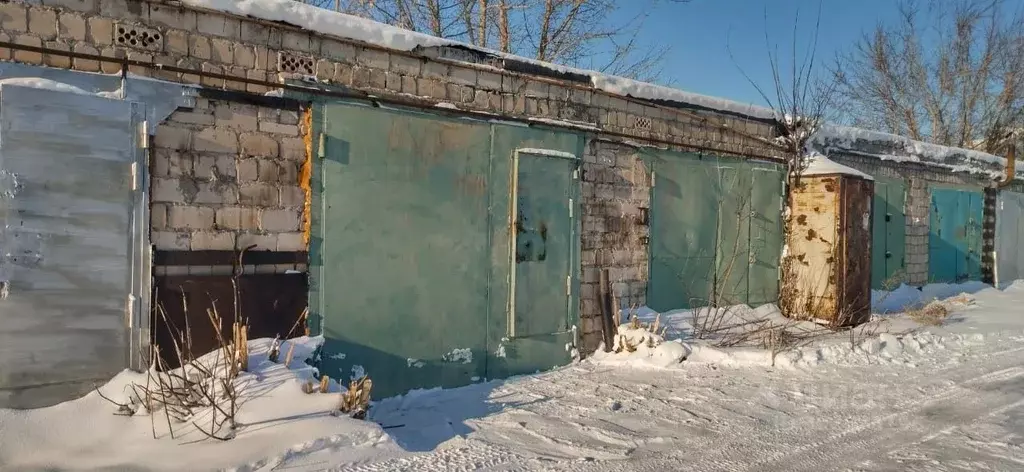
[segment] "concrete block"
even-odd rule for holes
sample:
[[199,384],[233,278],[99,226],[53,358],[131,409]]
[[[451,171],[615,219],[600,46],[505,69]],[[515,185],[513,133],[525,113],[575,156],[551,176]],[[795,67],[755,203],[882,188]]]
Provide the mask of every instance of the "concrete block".
[[78,41],[85,41],[87,36],[87,23],[85,18],[77,13],[67,12],[62,12],[58,18],[58,23],[59,37],[63,39],[72,39]]
[[230,206],[217,209],[215,219],[215,226],[220,229],[253,231],[258,229],[259,225],[259,210],[251,207]]
[[[215,123],[214,115],[205,111],[192,111],[180,110],[175,112],[169,117],[169,121],[183,124],[209,126]],[[162,126],[157,128],[158,130],[163,127]]]
[[247,233],[238,233],[236,241],[236,250],[240,250],[245,249],[255,244],[254,250],[276,250],[278,238],[276,234],[269,234]]
[[210,60],[212,56],[212,46],[209,38],[194,34],[188,37],[188,55],[195,58],[203,60]]
[[260,217],[260,229],[265,231],[278,232],[299,231],[301,228],[301,212],[289,209],[275,209],[271,210],[262,210]]
[[283,185],[279,188],[280,194],[280,203],[282,207],[299,208],[305,207],[306,195],[305,190],[298,186]]
[[176,150],[161,148],[154,149],[153,161],[154,177],[171,177],[175,178],[183,176],[191,176],[193,171],[192,157],[188,154]]
[[28,11],[24,3],[6,3],[0,3],[0,29],[10,34],[28,32]]
[[267,121],[259,121],[259,131],[266,133],[268,133],[291,136],[299,136],[299,129],[298,125],[291,125]]
[[279,205],[279,193],[277,188],[273,185],[262,183],[250,183],[248,184],[240,184],[239,189],[239,203],[247,205],[270,207]]
[[150,208],[150,225],[152,230],[164,230],[168,228],[167,211],[167,205],[160,203],[153,203]]
[[170,227],[178,229],[205,230],[213,229],[215,214],[214,208],[190,206],[176,205],[168,208],[168,223]]
[[93,17],[88,19],[88,28],[87,41],[97,46],[105,46],[113,44],[113,34],[114,28],[112,20],[105,18]]
[[300,161],[305,161],[306,157],[306,145],[303,139],[299,138],[282,138],[280,141],[280,157],[287,160]]
[[[240,39],[244,42],[267,46],[271,35],[270,30],[267,26],[257,23],[249,21],[244,21],[241,23],[240,34]],[[280,37],[280,33],[276,36]]]
[[241,23],[239,19],[220,14],[212,13],[197,13],[197,21],[196,30],[203,34],[221,37],[238,39],[240,37]]
[[199,151],[236,154],[239,150],[239,144],[237,132],[231,129],[219,127],[213,128],[206,128],[195,134],[193,141],[193,149]]
[[259,133],[243,133],[240,137],[241,153],[246,156],[255,156],[275,158],[280,156],[280,147],[278,141],[265,134]]
[[479,71],[477,74],[476,88],[494,91],[502,91],[502,75],[493,72],[483,71]]
[[404,75],[419,76],[424,61],[420,59],[396,54],[391,56],[390,71]]
[[258,159],[239,159],[236,164],[236,177],[239,182],[254,182],[258,180]]
[[153,178],[151,182],[151,202],[186,203],[186,197],[179,185],[179,179],[163,178]]
[[225,64],[233,64],[234,58],[234,42],[232,41],[221,38],[213,38],[210,40],[211,56],[211,60]]
[[[43,58],[41,53],[18,50],[13,50],[13,57],[15,61],[29,64],[38,65],[43,63]],[[14,43],[27,46],[42,47],[42,41],[40,38],[26,34],[19,34],[12,39]],[[82,64],[81,69],[88,71],[99,71],[99,64],[95,61],[84,61],[75,59],[75,64]],[[91,50],[97,52],[95,49],[87,45],[79,45],[74,49]]]
[[258,175],[257,180],[263,182],[272,183],[276,183],[280,181],[280,177],[282,173],[281,165],[279,164],[277,159],[266,159],[262,158],[257,160],[258,166]]
[[241,131],[256,131],[260,125],[255,106],[246,105],[223,102],[215,108],[214,115],[217,127],[233,129]]
[[209,181],[196,181],[197,192],[192,201],[193,203],[200,204],[225,205],[236,204],[238,200],[238,186],[233,182]]
[[86,13],[96,13],[98,4],[97,0],[33,0],[26,3],[41,4],[50,7],[63,9]]
[[355,63],[361,66],[382,71],[387,71],[390,66],[390,54],[382,51],[371,49],[360,49],[355,56]]
[[311,45],[311,36],[309,33],[296,31],[283,31],[281,48],[287,50],[296,51],[306,53],[312,52]]
[[186,250],[190,249],[190,235],[185,232],[163,231],[153,231],[151,235],[151,242],[157,250]]
[[236,237],[234,233],[227,232],[205,231],[198,231],[192,233],[190,238],[191,242],[190,249],[195,251],[202,250],[234,250]]
[[278,242],[277,251],[308,251],[308,246],[306,243],[304,233],[300,232],[289,232],[287,233],[281,233],[276,236],[278,237],[277,244]]
[[[72,61],[71,57],[63,55],[47,53],[44,57],[44,64],[47,66],[56,68],[69,69],[72,65]],[[43,44],[47,49],[62,51],[70,51],[70,47],[68,44],[56,41],[47,41]]]
[[155,4],[149,4],[149,16],[150,24],[166,27],[191,31],[195,31],[197,24],[197,15],[195,11],[183,9],[175,6]]
[[320,52],[320,56],[335,62],[340,62],[353,63],[357,54],[354,46],[336,40],[328,39],[323,39],[321,43]]

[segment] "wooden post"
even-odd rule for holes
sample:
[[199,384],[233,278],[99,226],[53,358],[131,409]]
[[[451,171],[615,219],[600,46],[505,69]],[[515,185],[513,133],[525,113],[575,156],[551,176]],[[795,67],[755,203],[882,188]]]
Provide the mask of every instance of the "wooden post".
[[601,306],[602,328],[605,352],[611,352],[617,329],[617,324],[613,315],[614,311],[611,285],[609,279],[608,269],[602,269],[600,273],[599,286]]

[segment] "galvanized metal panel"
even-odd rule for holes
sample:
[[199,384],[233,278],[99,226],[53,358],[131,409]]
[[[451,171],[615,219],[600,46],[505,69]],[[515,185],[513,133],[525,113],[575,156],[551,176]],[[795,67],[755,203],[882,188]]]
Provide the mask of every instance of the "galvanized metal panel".
[[488,181],[490,146],[489,126],[480,122],[442,118],[416,113],[341,104],[326,104],[323,159],[319,161],[323,185],[319,286],[325,339],[322,373],[343,380],[366,373],[374,379],[375,396],[389,396],[422,387],[453,387],[467,384],[485,374],[489,247]]
[[1017,280],[1024,279],[1024,224],[1024,194],[1006,191],[1000,191],[996,207],[996,227],[995,236],[996,266],[995,270],[996,284],[1002,286]]
[[716,165],[703,163],[696,154],[659,153],[653,160],[655,176],[651,207],[650,266],[647,303],[654,310],[667,310],[705,305],[713,297],[716,266],[720,196],[719,178]]
[[132,103],[50,90],[5,86],[0,89],[0,172],[4,185],[0,210],[4,223],[0,241],[4,256],[0,263],[0,278],[6,284],[0,310],[0,406],[37,407],[58,403],[82,395],[127,366],[129,307],[139,306],[128,301],[133,281],[133,213],[139,190],[132,177],[140,175]]
[[981,276],[980,261],[982,240],[981,235],[981,223],[983,216],[983,195],[979,192],[947,188],[933,188],[929,235],[929,281],[934,282],[961,282],[967,280],[979,280]]

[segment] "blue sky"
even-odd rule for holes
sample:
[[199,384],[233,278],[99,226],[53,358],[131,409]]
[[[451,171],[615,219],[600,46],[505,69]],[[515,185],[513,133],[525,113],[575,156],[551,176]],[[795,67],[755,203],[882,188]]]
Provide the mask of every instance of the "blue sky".
[[[673,87],[693,92],[763,105],[764,101],[735,65],[740,64],[749,76],[763,86],[772,86],[771,72],[766,54],[765,32],[767,27],[769,39],[783,50],[789,50],[792,44],[794,19],[799,10],[800,45],[807,44],[812,36],[819,0],[693,0],[680,4],[660,4],[647,20],[641,38],[647,44],[668,42],[673,46],[664,64],[664,77],[672,80]],[[829,65],[837,53],[847,50],[879,21],[891,22],[897,15],[897,0],[821,0],[822,16],[817,57]],[[619,14],[627,20],[637,14],[637,9],[624,8]],[[782,53],[782,60],[789,64],[791,54]],[[730,47],[736,61],[728,56]],[[769,6],[766,24],[765,5]]]

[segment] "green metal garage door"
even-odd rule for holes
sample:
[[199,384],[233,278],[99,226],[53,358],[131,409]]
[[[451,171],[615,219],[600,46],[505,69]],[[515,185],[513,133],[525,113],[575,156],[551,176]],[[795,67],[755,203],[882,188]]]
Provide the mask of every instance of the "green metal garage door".
[[320,148],[315,170],[311,286],[311,324],[321,326],[325,341],[320,366],[322,373],[344,381],[364,373],[373,378],[375,399],[417,388],[449,387],[567,364],[578,312],[577,270],[578,264],[578,166],[582,140],[579,135],[355,104],[331,103],[319,108]]
[[657,311],[705,305],[713,301],[727,304],[746,303],[755,305],[776,301],[778,296],[778,270],[782,244],[781,210],[783,173],[779,165],[691,154],[659,152],[651,159],[655,173],[651,207],[650,273],[648,304]]
[[901,274],[905,266],[905,212],[906,190],[903,181],[888,179],[875,179],[873,206],[872,265],[872,289],[892,289],[897,282],[903,282]]

